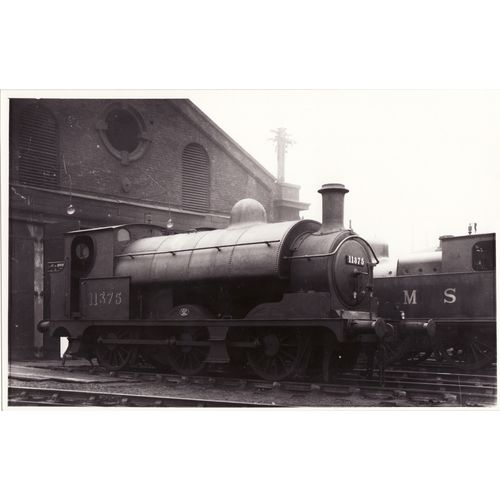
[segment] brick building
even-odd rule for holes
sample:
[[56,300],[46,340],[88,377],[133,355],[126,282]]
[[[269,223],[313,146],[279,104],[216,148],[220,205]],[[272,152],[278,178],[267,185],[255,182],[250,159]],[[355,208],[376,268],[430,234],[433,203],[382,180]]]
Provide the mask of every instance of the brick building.
[[294,220],[308,205],[299,201],[299,186],[280,182],[245,151],[188,99],[96,100],[92,99],[10,99],[10,103],[9,322],[9,357],[13,359],[52,356],[58,354],[58,343],[36,331],[36,325],[48,312],[48,297],[43,295],[47,285],[44,268],[48,262],[62,259],[62,234],[71,229],[135,222],[147,222],[170,227],[173,232],[202,227],[221,228],[227,225],[231,208],[237,200],[248,197],[258,199],[266,208],[269,221]]

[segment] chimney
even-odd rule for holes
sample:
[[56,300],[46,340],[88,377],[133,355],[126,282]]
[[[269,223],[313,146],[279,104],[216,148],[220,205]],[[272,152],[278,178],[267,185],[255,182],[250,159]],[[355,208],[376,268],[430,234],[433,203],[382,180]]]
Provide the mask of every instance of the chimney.
[[329,184],[324,184],[318,192],[322,195],[323,202],[322,203],[323,209],[322,216],[323,218],[320,233],[328,233],[344,229],[344,196],[349,191],[343,184],[331,183]]

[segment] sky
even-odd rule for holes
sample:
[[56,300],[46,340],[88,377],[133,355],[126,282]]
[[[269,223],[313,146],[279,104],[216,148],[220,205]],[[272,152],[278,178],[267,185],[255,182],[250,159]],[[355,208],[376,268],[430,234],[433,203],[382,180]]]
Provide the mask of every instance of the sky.
[[321,199],[317,191],[324,183],[341,182],[350,190],[345,199],[345,225],[351,220],[353,229],[366,238],[389,242],[391,256],[436,247],[441,234],[465,235],[469,223],[477,223],[478,232],[496,232],[498,208],[497,198],[500,158],[500,91],[361,91],[296,91],[288,90],[212,91],[189,91],[187,96],[249,153],[270,171],[276,175],[276,155],[271,130],[284,126],[295,142],[289,146],[285,166],[285,181],[301,185],[301,200],[311,204],[310,209],[302,213],[305,218],[321,219]]

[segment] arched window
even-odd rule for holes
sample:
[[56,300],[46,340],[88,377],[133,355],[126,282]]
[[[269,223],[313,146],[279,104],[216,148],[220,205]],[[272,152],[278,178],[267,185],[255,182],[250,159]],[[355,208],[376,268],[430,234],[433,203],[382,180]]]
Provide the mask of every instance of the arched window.
[[195,143],[191,143],[183,149],[182,158],[182,204],[183,208],[194,211],[207,212],[209,209],[209,188],[210,182],[209,159],[208,155],[204,148],[199,144]]
[[57,123],[52,113],[38,103],[24,109],[21,115],[19,133],[19,181],[24,184],[47,188],[55,188],[59,186],[59,141]]

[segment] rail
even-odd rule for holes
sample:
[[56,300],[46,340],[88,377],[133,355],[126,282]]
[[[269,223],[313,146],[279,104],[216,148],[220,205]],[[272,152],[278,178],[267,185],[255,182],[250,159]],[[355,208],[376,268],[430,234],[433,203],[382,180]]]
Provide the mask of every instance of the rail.
[[71,390],[58,388],[45,388],[26,386],[9,386],[8,406],[79,406],[108,407],[112,406],[121,407],[201,407],[205,408],[212,407],[273,407],[280,406],[256,402],[205,398],[158,395],[145,395],[104,391]]

